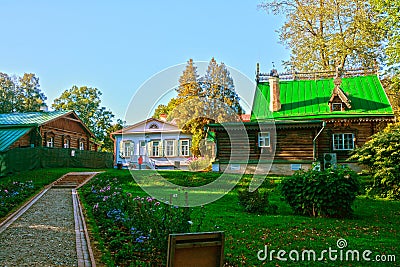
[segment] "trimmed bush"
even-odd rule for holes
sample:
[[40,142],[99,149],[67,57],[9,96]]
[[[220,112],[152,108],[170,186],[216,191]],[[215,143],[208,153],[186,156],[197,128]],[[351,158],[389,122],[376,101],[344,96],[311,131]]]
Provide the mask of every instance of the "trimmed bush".
[[351,215],[353,211],[351,207],[360,189],[358,178],[358,174],[347,168],[339,168],[337,169],[329,169],[322,171],[313,170],[305,171],[298,171],[291,177],[282,181],[280,188],[283,196],[296,214],[311,216],[315,217],[319,216],[324,217],[347,217]]
[[250,213],[265,214],[265,213],[270,214],[276,214],[277,212],[277,206],[269,203],[268,193],[267,192],[259,193],[258,189],[252,192],[251,192],[246,189],[247,190],[239,190],[238,192],[239,204],[244,207],[245,210]]

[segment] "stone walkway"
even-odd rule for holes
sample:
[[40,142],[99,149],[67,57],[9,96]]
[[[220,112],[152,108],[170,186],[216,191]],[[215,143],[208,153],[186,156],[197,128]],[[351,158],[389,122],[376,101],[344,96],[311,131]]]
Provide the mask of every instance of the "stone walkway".
[[83,267],[95,265],[83,216],[75,188],[85,182],[82,177],[86,175],[88,180],[97,173],[70,173],[61,178],[31,206],[18,218],[7,223],[0,227],[0,266],[14,267],[15,266],[74,266]]

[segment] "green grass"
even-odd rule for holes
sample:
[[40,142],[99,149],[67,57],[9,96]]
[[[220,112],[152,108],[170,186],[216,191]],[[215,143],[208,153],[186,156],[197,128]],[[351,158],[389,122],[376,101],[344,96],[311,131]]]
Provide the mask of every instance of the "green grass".
[[[369,199],[364,196],[358,197],[353,206],[355,212],[353,217],[348,219],[314,218],[294,215],[290,208],[282,199],[276,185],[285,177],[268,177],[262,185],[260,190],[267,190],[270,194],[270,203],[278,205],[278,215],[256,215],[246,213],[242,207],[238,205],[237,190],[248,187],[251,176],[245,175],[234,190],[215,202],[205,205],[206,216],[201,227],[201,231],[225,231],[225,256],[226,264],[232,266],[364,266],[400,266],[400,202],[375,199]],[[267,245],[270,250],[284,250],[288,253],[292,250],[315,250],[318,258],[322,250],[337,249],[336,241],[341,238],[346,239],[348,246],[342,251],[351,250],[369,250],[373,252],[371,258],[378,254],[395,255],[397,262],[384,263],[360,261],[332,261],[326,260],[321,262],[305,261],[294,262],[290,261],[284,262],[276,259],[263,261],[257,260],[257,252]],[[211,173],[196,173],[172,171],[159,172],[164,178],[181,186],[197,186],[206,184],[217,178],[219,174]],[[137,185],[128,170],[109,170],[99,176],[112,178],[116,177],[124,184],[122,189],[135,195],[144,196],[145,192]],[[150,171],[135,171],[134,175],[151,179]],[[193,213],[194,228],[200,219],[196,217],[200,208],[195,206]],[[365,183],[370,183],[369,179]]]

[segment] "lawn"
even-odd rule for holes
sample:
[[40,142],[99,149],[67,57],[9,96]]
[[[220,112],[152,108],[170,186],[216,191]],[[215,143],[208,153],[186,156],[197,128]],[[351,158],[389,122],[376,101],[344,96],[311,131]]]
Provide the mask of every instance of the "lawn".
[[[282,200],[277,186],[282,178],[278,177],[267,177],[261,187],[261,191],[268,191],[270,196],[270,203],[278,205],[278,215],[257,215],[246,213],[238,203],[237,190],[247,188],[251,177],[245,174],[234,189],[218,200],[204,206],[192,208],[192,231],[225,231],[225,258],[226,266],[296,266],[400,266],[400,235],[400,202],[377,199],[370,199],[362,195],[357,198],[353,206],[354,216],[348,219],[314,218],[294,215],[288,204]],[[218,178],[218,174],[212,173],[197,173],[174,171],[165,171],[159,173],[169,181],[178,184],[177,188],[181,188],[204,185]],[[98,175],[96,179],[103,180],[116,178],[121,186],[124,193],[141,196],[147,195],[138,185],[127,170],[110,170]],[[114,252],[104,237],[101,227],[93,216],[91,207],[83,198],[89,217],[90,227],[95,230],[95,235],[104,255],[103,260],[109,265],[129,265],[129,260],[115,263]],[[301,261],[302,251],[315,250],[317,261]],[[360,254],[360,261],[351,261],[351,254],[346,262],[346,253],[358,250]],[[152,179],[151,173],[147,171],[136,171],[133,175],[146,179]],[[336,261],[330,260],[327,252],[318,260],[323,250],[337,250],[337,252],[332,251],[331,257],[337,256]],[[348,245],[339,250],[336,242],[340,239],[344,239]],[[288,262],[277,260],[278,250],[284,250],[286,254],[280,254],[283,258],[287,258]],[[367,250],[371,250],[372,254],[365,254],[371,261],[362,260],[362,253]],[[257,254],[263,257],[266,245],[268,257],[264,260],[259,260]],[[296,251],[299,255],[300,261],[293,262],[288,256],[296,257]],[[93,184],[88,183],[82,190],[87,192]],[[385,259],[392,262],[378,262],[374,259]],[[398,261],[394,262],[390,255],[395,255]],[[169,201],[168,195],[161,201]],[[271,250],[275,250],[270,260]],[[130,266],[140,266],[134,263]]]

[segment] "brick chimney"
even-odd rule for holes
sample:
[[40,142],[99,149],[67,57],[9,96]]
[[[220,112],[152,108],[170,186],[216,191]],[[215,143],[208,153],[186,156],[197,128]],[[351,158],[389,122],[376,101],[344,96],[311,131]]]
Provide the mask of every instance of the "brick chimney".
[[281,108],[280,96],[279,77],[276,71],[275,75],[273,75],[269,77],[270,95],[270,111],[275,112],[275,111],[279,111]]
[[160,114],[159,117],[161,121],[166,122],[167,120],[167,114]]

